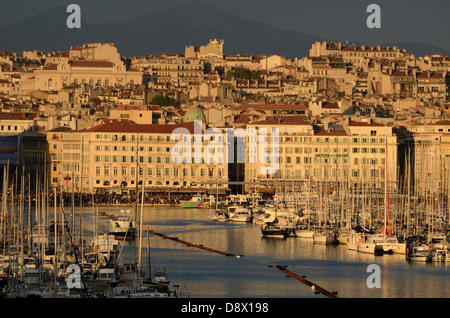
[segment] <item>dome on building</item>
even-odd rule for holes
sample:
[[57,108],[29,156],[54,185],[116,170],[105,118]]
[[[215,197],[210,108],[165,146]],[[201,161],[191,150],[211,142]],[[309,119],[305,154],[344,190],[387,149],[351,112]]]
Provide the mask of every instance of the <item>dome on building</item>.
[[200,107],[196,106],[192,106],[187,109],[185,114],[184,117],[183,116],[185,122],[200,121],[204,122],[205,120],[205,116],[203,112]]

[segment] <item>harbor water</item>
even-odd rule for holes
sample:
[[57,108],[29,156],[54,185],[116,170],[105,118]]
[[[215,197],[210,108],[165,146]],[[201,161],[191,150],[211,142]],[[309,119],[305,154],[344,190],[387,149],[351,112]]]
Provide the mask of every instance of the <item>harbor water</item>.
[[[292,272],[335,294],[340,298],[447,298],[450,293],[450,263],[412,263],[405,260],[405,255],[395,254],[377,256],[348,250],[346,245],[316,245],[312,240],[294,237],[280,238],[268,238],[261,235],[260,226],[252,223],[214,222],[209,219],[211,210],[207,208],[184,209],[180,207],[144,207],[143,212],[143,229],[152,231],[217,250],[243,256],[239,257],[226,256],[215,252],[186,245],[157,235],[144,233],[141,242],[143,272],[148,272],[155,268],[167,268],[167,275],[171,282],[185,287],[189,290],[191,298],[324,298],[328,296],[316,293],[310,287],[298,280],[287,275],[272,265],[286,266]],[[86,242],[93,233],[92,225],[96,222],[99,235],[108,229],[108,219],[104,216],[92,213],[84,208],[83,221]],[[133,241],[125,241],[121,257],[129,260],[135,258],[140,238]],[[97,208],[102,212],[113,215],[134,215],[133,207],[104,207]],[[369,285],[373,271],[369,269],[373,263],[379,266],[378,286]],[[76,208],[74,216],[78,219],[80,210]]]

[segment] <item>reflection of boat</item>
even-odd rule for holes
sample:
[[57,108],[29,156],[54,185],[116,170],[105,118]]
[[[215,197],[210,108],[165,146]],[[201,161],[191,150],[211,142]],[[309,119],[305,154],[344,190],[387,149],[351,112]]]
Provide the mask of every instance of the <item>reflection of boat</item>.
[[203,206],[204,200],[202,197],[198,196],[193,196],[190,200],[186,201],[182,200],[183,201],[180,201],[182,207],[185,208],[199,208]]

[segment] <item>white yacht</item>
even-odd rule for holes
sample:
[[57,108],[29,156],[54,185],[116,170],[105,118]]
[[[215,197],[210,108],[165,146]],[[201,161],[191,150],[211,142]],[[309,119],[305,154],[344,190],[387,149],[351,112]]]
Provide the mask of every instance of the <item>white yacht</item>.
[[431,259],[432,255],[429,247],[425,245],[420,245],[416,246],[411,246],[406,256],[409,261],[416,262],[429,262]]
[[239,206],[230,206],[232,207],[228,207],[227,211],[229,216],[229,220],[233,222],[251,222],[252,218],[251,212],[247,208]]
[[136,237],[137,233],[137,229],[135,221],[130,217],[126,216],[119,216],[117,217],[109,220],[109,234],[113,235],[117,237],[129,237],[131,238]]

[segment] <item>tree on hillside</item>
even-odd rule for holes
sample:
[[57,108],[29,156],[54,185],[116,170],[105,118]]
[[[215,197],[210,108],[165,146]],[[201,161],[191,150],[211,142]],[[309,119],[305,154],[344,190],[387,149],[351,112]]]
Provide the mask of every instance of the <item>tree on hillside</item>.
[[228,76],[226,77],[232,77],[238,79],[243,79],[247,80],[251,79],[255,80],[260,79],[260,75],[258,71],[252,71],[248,69],[242,68],[234,68],[236,69],[231,69],[227,71],[226,75]]
[[160,94],[156,95],[152,98],[151,103],[153,105],[158,105],[162,107],[172,106],[177,107],[178,107],[178,102],[174,99],[166,95],[158,95]]

